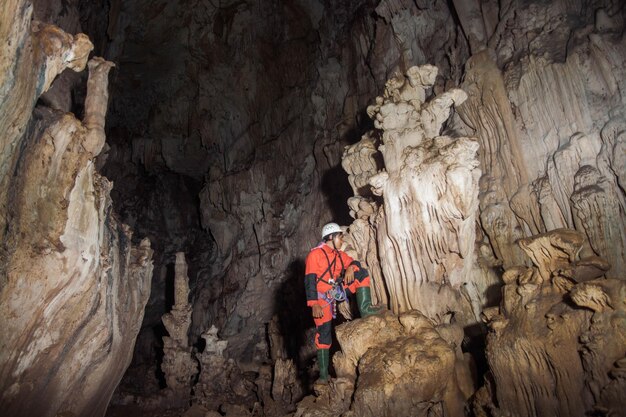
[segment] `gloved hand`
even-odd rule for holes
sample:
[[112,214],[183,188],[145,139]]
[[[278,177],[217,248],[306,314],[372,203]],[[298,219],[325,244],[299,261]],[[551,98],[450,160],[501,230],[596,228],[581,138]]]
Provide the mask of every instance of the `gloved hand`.
[[354,269],[355,269],[353,265],[349,265],[351,266],[348,266],[345,273],[344,280],[345,284],[347,285],[351,284],[354,279]]
[[322,306],[316,304],[312,306],[312,314],[313,318],[322,318],[323,316],[323,310]]

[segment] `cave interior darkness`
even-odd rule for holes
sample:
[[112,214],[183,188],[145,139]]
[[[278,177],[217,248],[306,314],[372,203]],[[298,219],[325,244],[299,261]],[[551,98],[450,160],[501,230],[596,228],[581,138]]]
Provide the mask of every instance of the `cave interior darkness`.
[[[364,92],[355,91],[361,107],[348,111],[335,107],[336,114],[327,116],[335,126],[322,132],[306,132],[315,129],[305,114],[287,114],[288,120],[278,120],[278,126],[257,128],[259,124],[272,123],[278,117],[262,106],[282,106],[285,99],[306,102],[319,77],[315,68],[319,61],[344,59],[349,38],[370,15],[370,31],[385,20],[375,12],[377,1],[323,2],[239,1],[199,2],[194,13],[185,2],[125,2],[115,24],[103,31],[102,13],[107,12],[107,2],[79,2],[82,28],[94,41],[94,54],[115,62],[110,85],[111,95],[106,125],[108,150],[101,158],[101,173],[115,183],[111,195],[116,213],[131,227],[135,244],[147,236],[151,242],[155,267],[150,297],[130,368],[120,388],[139,395],[155,394],[154,380],[147,384],[141,379],[155,375],[160,389],[167,387],[161,367],[165,329],[160,319],[174,304],[174,254],[182,250],[186,255],[189,268],[190,302],[205,306],[207,280],[223,280],[225,271],[216,272],[211,264],[223,262],[207,222],[203,222],[200,194],[215,171],[224,176],[235,176],[269,157],[268,176],[283,175],[288,178],[303,167],[284,164],[284,148],[272,146],[278,141],[294,141],[291,127],[296,119],[305,129],[296,140],[296,147],[318,147],[320,140],[325,141],[323,152],[329,161],[316,169],[319,205],[313,212],[320,213],[306,222],[314,227],[306,233],[308,241],[299,240],[279,291],[270,296],[276,299],[274,315],[278,316],[288,357],[296,361],[299,375],[305,386],[310,386],[314,364],[310,349],[313,323],[305,303],[302,281],[306,251],[315,244],[322,217],[346,225],[352,222],[346,202],[352,195],[347,174],[340,164],[341,148],[355,143],[375,126],[364,108],[383,89],[386,78],[410,65],[437,62],[443,69],[437,83],[450,76],[459,82],[459,71],[442,52],[425,49],[423,58],[408,63],[402,55],[387,63],[377,65],[386,69],[382,74],[365,74],[373,97],[367,98]],[[484,355],[485,328],[481,324],[467,327],[463,348],[474,356],[476,381],[488,370]],[[199,352],[205,347],[199,331],[215,323],[225,337],[243,329],[229,329],[230,321],[223,310],[208,318],[194,312],[190,342]],[[245,349],[232,354],[240,363],[259,361],[259,353],[251,351],[252,343],[247,343]],[[426,6],[449,11],[448,23],[459,24],[451,1]],[[209,130],[203,120],[221,117],[218,133]],[[220,107],[221,115],[211,114],[212,100],[233,100]],[[249,21],[260,27],[236,27],[236,16],[243,14],[243,26]],[[284,192],[273,204],[290,204],[292,197]],[[77,91],[74,106],[80,116],[82,91]],[[201,96],[207,84],[226,83],[216,87],[206,96]],[[463,54],[469,54],[469,45],[454,45]],[[250,136],[248,146],[238,147],[242,136]],[[249,84],[256,84],[259,97],[251,96]],[[496,287],[489,305],[500,302]],[[247,111],[248,126],[238,126]],[[442,130],[456,136],[454,125]],[[230,297],[227,287],[217,297]],[[202,17],[202,8],[216,9]],[[339,350],[335,337],[332,352]],[[313,28],[311,18],[321,19]],[[268,149],[256,150],[256,143]],[[305,47],[306,54],[294,51]],[[197,45],[190,38],[201,38]],[[309,216],[306,209],[299,216]],[[437,32],[431,26],[426,32]],[[255,108],[233,108],[238,105]]]
[[[193,106],[212,106],[199,96],[204,83],[227,83],[215,89],[236,96],[249,95],[246,83],[265,83],[257,94],[270,97],[248,97],[247,106],[262,106],[289,96],[291,100],[305,101],[315,80],[315,68],[305,68],[306,79],[292,80],[293,75],[271,61],[280,60],[280,65],[300,68],[319,58],[271,51],[302,40],[310,54],[321,54],[311,48],[329,48],[322,55],[334,55],[341,46],[338,39],[323,45],[303,10],[308,2],[221,2],[204,1],[195,5],[199,10],[217,8],[205,16],[193,11],[186,2],[124,2],[120,12],[120,2],[99,2],[77,1],[82,29],[94,43],[93,56],[102,56],[116,65],[110,76],[110,97],[106,123],[107,149],[98,162],[101,173],[114,183],[111,195],[115,212],[132,228],[134,244],[148,237],[154,250],[154,271],[151,292],[129,373],[122,381],[121,388],[139,395],[154,395],[154,380],[147,384],[142,380],[146,375],[156,377],[160,389],[167,387],[161,367],[165,330],[160,318],[174,305],[174,254],[180,251],[186,253],[191,302],[198,301],[200,291],[208,286],[207,279],[220,280],[223,272],[211,273],[211,263],[219,262],[215,240],[202,218],[200,194],[213,171],[225,171],[223,175],[236,175],[267,156],[253,149],[255,143],[268,144],[282,140],[281,135],[293,120],[278,121],[284,125],[260,133],[256,126],[270,116],[267,109],[251,109],[259,115],[240,131],[222,125],[227,132],[219,138],[208,136],[201,119],[216,117]],[[271,297],[281,300],[287,297],[286,308],[277,308],[289,357],[299,360],[300,378],[310,379],[311,354],[301,357],[301,352],[310,341],[312,322],[305,300],[301,281],[307,247],[317,243],[314,238],[302,246],[285,273],[289,277],[284,287]],[[341,135],[333,134],[329,152],[334,152],[332,165],[319,172],[319,191],[325,216],[341,224],[348,224],[352,221],[345,203],[352,194],[346,174],[337,158],[337,149],[357,142],[363,133],[374,128],[363,107]],[[352,24],[352,12],[360,16],[372,14],[376,2],[352,1],[347,6],[314,1],[312,7],[324,7],[324,17],[337,21],[344,33]],[[220,328],[227,320],[221,311],[211,322],[193,326],[190,342],[199,352],[204,348],[204,340],[198,336],[201,327],[216,323]],[[74,83],[72,109],[80,119],[86,90],[83,83]],[[248,27],[234,39],[234,16],[238,14],[255,13],[255,17],[245,16],[260,28]],[[221,122],[237,124],[244,110],[229,107],[238,103],[226,103]],[[249,148],[237,149],[237,141],[244,135],[255,135]],[[189,38],[206,36],[211,31],[213,44],[192,44]],[[294,176],[290,166],[279,167],[267,175]],[[265,81],[246,80],[241,66]],[[243,351],[236,360],[254,361],[252,351]],[[318,135],[302,134],[301,141],[318,141]],[[247,45],[242,52],[242,37],[253,37],[253,45]],[[285,155],[269,155],[271,165],[275,156],[280,164]],[[309,334],[305,334],[301,322],[308,323]],[[312,225],[321,225],[321,219],[310,219]],[[263,48],[249,54],[248,48]],[[222,97],[210,95],[218,102]]]
[[[93,160],[97,173],[112,182],[110,218],[129,226],[134,251],[150,240],[153,267],[149,295],[136,338],[130,363],[113,395],[107,416],[139,415],[155,406],[183,410],[193,403],[222,415],[292,415],[298,402],[313,410],[311,394],[334,401],[340,391],[347,416],[377,415],[360,404],[376,403],[373,395],[348,384],[323,395],[313,389],[317,371],[314,325],[304,288],[305,257],[319,243],[321,226],[331,220],[350,228],[350,244],[377,277],[374,299],[402,315],[418,304],[431,325],[411,316],[405,329],[431,331],[436,325],[450,347],[442,348],[426,336],[401,334],[436,351],[432,357],[452,357],[449,376],[428,376],[442,382],[423,416],[505,415],[519,404],[532,403],[526,416],[569,415],[567,410],[594,406],[598,417],[619,402],[626,363],[619,345],[626,342],[625,308],[610,298],[623,297],[626,237],[624,145],[626,118],[626,2],[616,0],[10,0],[24,10],[32,4],[32,20],[53,24],[69,34],[85,33],[94,45],[91,55],[115,63],[109,75],[105,146]],[[212,371],[195,373],[184,398],[165,395],[166,383],[167,313],[190,316],[186,357]],[[66,69],[39,98],[24,137],[53,112],[72,112],[79,120],[86,118],[88,70],[76,72]],[[352,359],[355,379],[363,370],[356,365],[373,360],[347,341],[346,355],[341,357],[341,334],[333,334],[331,374],[343,373]],[[189,288],[188,305],[178,312],[177,264],[183,252]],[[585,298],[583,285],[606,274],[602,296]],[[600,326],[609,323],[617,336],[602,338]],[[355,321],[340,316],[334,323],[350,330]],[[531,362],[528,373],[516,361],[521,355]],[[399,398],[407,384],[398,376]],[[264,414],[252,410],[264,401]],[[511,334],[524,335],[518,345]]]

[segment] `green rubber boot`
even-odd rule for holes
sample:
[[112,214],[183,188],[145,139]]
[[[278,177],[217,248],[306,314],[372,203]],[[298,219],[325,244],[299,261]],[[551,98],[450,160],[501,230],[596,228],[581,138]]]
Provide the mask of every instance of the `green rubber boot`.
[[371,297],[371,291],[370,287],[360,287],[356,289],[356,296],[357,304],[361,317],[364,318],[369,316],[374,315],[381,311],[381,308],[372,306]]
[[318,382],[327,383],[329,378],[328,369],[330,356],[329,349],[317,349],[317,353],[319,372],[319,377]]

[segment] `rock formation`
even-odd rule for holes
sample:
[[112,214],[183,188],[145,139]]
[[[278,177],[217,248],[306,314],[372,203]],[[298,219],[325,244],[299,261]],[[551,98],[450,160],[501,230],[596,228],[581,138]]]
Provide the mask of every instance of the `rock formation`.
[[521,240],[519,246],[532,260],[534,266],[509,268],[504,275],[503,299],[501,305],[487,310],[483,314],[491,330],[487,342],[487,356],[493,381],[489,394],[491,399],[478,406],[493,415],[502,413],[520,416],[584,416],[594,412],[609,415],[621,415],[626,394],[626,382],[623,378],[626,340],[626,325],[624,321],[626,285],[624,281],[604,277],[610,266],[600,258],[594,257],[578,259],[584,240],[582,232],[560,229]]
[[[369,133],[358,143],[346,149],[342,163],[348,174],[355,196],[350,199],[351,215],[355,218],[353,243],[357,248],[357,258],[366,260],[375,276],[379,272],[389,295],[390,308],[397,313],[417,309],[440,323],[448,322],[452,316],[464,323],[476,322],[482,306],[486,304],[484,293],[492,281],[486,281],[478,270],[475,248],[475,227],[478,205],[478,182],[480,175],[477,156],[478,144],[470,138],[441,136],[442,125],[448,119],[453,105],[460,105],[466,98],[465,93],[456,88],[426,101],[426,90],[433,85],[437,75],[436,66],[410,67],[405,76],[397,76],[387,82],[384,96],[377,98],[375,104],[368,107],[368,113],[381,134],[379,146],[374,132]],[[375,196],[383,196],[383,204],[378,203]]]
[[192,308],[189,302],[189,289],[187,271],[184,252],[180,252],[176,254],[174,285],[174,296],[175,302],[171,311],[163,316],[163,323],[169,335],[163,338],[164,346],[164,355],[162,365],[162,370],[165,376],[168,392],[165,396],[172,400],[172,406],[184,406],[188,404],[191,394],[192,380],[197,373],[198,369],[197,363],[192,356],[192,348],[189,343],[189,338],[188,334],[191,323],[191,314]]
[[[602,415],[621,408],[622,359],[611,352],[620,350],[621,339],[612,333],[620,321],[619,290],[626,259],[625,136],[626,8],[622,0],[453,0],[249,1],[233,0],[4,0],[0,9],[0,216],[0,310],[6,313],[0,345],[0,406],[12,395],[21,398],[16,413],[100,414],[135,345],[133,364],[118,391],[119,406],[146,407],[164,399],[159,364],[163,352],[161,319],[171,305],[167,285],[175,252],[186,252],[192,320],[185,348],[194,345],[201,359],[219,365],[199,376],[203,387],[219,376],[219,387],[194,390],[192,398],[214,414],[286,414],[309,389],[314,374],[311,313],[304,303],[303,259],[319,239],[319,227],[332,219],[349,227],[348,249],[370,269],[375,300],[399,314],[420,309],[455,353],[455,376],[465,399],[482,379],[468,381],[470,353],[476,360],[479,377],[491,365],[484,362],[486,326],[477,321],[481,311],[489,318],[501,302],[503,283],[531,299],[535,277],[523,275],[529,266],[566,299],[565,307],[595,317],[577,339],[561,334],[559,314],[549,313],[568,359],[578,354],[580,364],[554,374],[555,387],[563,387],[561,375],[583,375],[581,409]],[[505,414],[498,397],[524,402],[502,376],[508,366],[490,355],[493,370],[474,397],[477,413]],[[547,262],[530,237],[564,228],[583,234],[578,261],[567,267],[562,254]],[[86,93],[87,71],[81,71],[93,46],[95,54],[115,63],[104,132],[104,95]],[[490,335],[489,343],[502,343],[510,361],[523,354],[511,347],[515,340],[538,340],[537,352],[553,352],[534,331],[510,324],[502,342]],[[204,356],[202,335],[214,326],[220,342],[228,342],[221,355]],[[541,392],[536,401],[546,413],[567,413],[561,393],[552,401]],[[106,91],[100,80],[109,65],[95,60],[91,86]],[[48,400],[51,407],[41,412],[31,397]],[[536,387],[550,386],[550,375],[541,374]],[[85,336],[96,323],[104,329],[91,339]],[[151,250],[155,269],[149,285]],[[430,414],[444,413],[440,401]],[[64,387],[80,394],[70,400]],[[552,278],[554,264],[565,266]],[[548,363],[557,369],[562,358]],[[150,293],[141,324],[141,310]]]
[[229,342],[218,339],[217,327],[213,326],[201,335],[205,342],[204,350],[197,356],[200,363],[200,373],[198,381],[194,388],[194,403],[199,404],[209,410],[219,410],[226,411],[235,407],[243,407],[238,415],[249,415],[249,410],[253,409],[256,399],[254,392],[255,385],[253,380],[244,375],[233,359],[226,358],[224,352]]
[[[609,275],[621,270],[626,256],[626,229],[624,191],[619,184],[624,172],[619,151],[623,146],[618,127],[624,121],[623,67],[619,62],[624,52],[623,36],[615,25],[621,17],[617,2],[577,2],[571,4],[559,1],[517,10],[513,7],[505,11],[487,45],[468,60],[463,88],[470,96],[459,112],[462,118],[474,131],[484,152],[480,154],[482,171],[480,199],[481,225],[496,257],[507,267],[524,263],[527,259],[515,243],[517,239],[559,228],[571,228],[585,233],[589,244],[582,251],[601,256],[614,266]],[[524,27],[524,34],[545,26],[549,25],[552,36],[541,30],[534,40],[522,39],[517,34],[519,28]],[[588,11],[579,22],[563,17],[576,9]],[[487,21],[487,11],[483,8],[483,16]],[[602,242],[614,242],[609,248]]]
[[337,326],[337,336],[342,352],[335,354],[333,361],[337,376],[328,387],[321,387],[317,398],[312,396],[304,399],[299,405],[296,416],[385,416],[389,415],[408,416],[427,416],[431,415],[462,416],[464,399],[455,375],[456,354],[455,347],[443,338],[429,320],[417,311],[410,311],[395,315],[389,312]]
[[32,6],[21,0],[11,0],[2,9],[2,37],[8,41],[3,46],[0,69],[0,124],[3,128],[2,140],[0,144],[0,170],[1,185],[0,204],[2,238],[6,234],[10,172],[14,169],[19,150],[19,145],[23,140],[25,129],[30,118],[36,101],[51,85],[56,76],[68,67],[76,71],[82,71],[85,67],[89,53],[93,47],[87,36],[83,34],[73,36],[64,32],[57,27],[40,22],[31,22]]
[[268,336],[270,343],[270,355],[273,366],[273,372],[270,373],[269,378],[271,385],[271,395],[260,396],[266,411],[269,415],[278,414],[284,414],[288,411],[293,411],[294,404],[301,400],[303,396],[303,384],[300,380],[297,367],[296,360],[290,358],[285,345],[285,336],[281,334],[278,316],[274,316],[268,326]]
[[148,297],[152,268],[150,242],[144,239],[139,245],[131,244],[131,231],[118,221],[112,210],[109,194],[112,184],[96,172],[93,160],[101,151],[105,138],[104,127],[108,96],[108,74],[113,64],[100,58],[90,60],[83,122],[72,114],[43,106],[34,108],[36,101],[65,67],[79,72],[85,67],[92,45],[84,34],[72,36],[53,26],[31,21],[32,7],[22,1],[11,1],[2,6],[2,24],[3,44],[0,77],[0,127],[2,141],[1,158],[0,211],[2,241],[0,287],[0,311],[4,318],[0,326],[0,403],[4,414],[12,416],[104,415],[109,400],[130,361]]

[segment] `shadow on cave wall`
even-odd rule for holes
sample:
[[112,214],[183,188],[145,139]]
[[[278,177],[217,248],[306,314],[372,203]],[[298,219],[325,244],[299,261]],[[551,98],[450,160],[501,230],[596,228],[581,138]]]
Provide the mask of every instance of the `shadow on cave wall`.
[[[470,354],[473,359],[473,365],[471,368],[473,379],[477,387],[483,386],[485,382],[485,378],[489,378],[489,368],[486,353],[486,349],[488,330],[487,326],[481,322],[463,327],[465,337],[462,344],[462,352]],[[495,271],[500,279],[499,283],[489,286],[485,291],[486,302],[482,309],[499,306],[502,298],[501,292],[503,283],[502,278],[503,270],[499,269]]]
[[348,175],[343,169],[340,163],[324,172],[321,182],[320,188],[326,199],[326,205],[329,209],[332,215],[332,220],[340,225],[347,225],[351,224],[353,220],[349,214],[349,208],[347,204],[347,199],[353,196],[353,192],[348,180]]
[[283,338],[285,352],[288,359],[292,359],[297,368],[299,378],[306,387],[310,381],[307,371],[307,358],[302,357],[301,352],[308,346],[313,346],[313,342],[311,329],[315,327],[309,308],[306,304],[304,284],[305,261],[301,257],[290,263],[287,272],[287,278],[275,294],[275,309],[274,313],[278,318],[279,331]]
[[[331,212],[333,221],[341,225],[348,225],[354,221],[349,214],[350,210],[347,203],[348,198],[353,197],[354,193],[348,180],[348,174],[339,163],[324,172],[321,179],[320,189],[326,200],[326,206]],[[353,145],[360,141],[363,135],[374,130],[372,137],[379,137],[381,131],[376,132],[373,121],[367,114],[366,108],[364,108],[355,115],[355,124],[341,135],[341,142],[345,145]],[[374,157],[379,170],[385,166],[382,160],[382,154],[376,153]],[[369,192],[369,190],[360,190],[360,195],[367,195]]]
[[342,140],[348,144],[352,145],[360,141],[362,137],[365,133],[370,131],[375,130],[374,122],[372,118],[367,114],[367,106],[366,106],[356,113],[354,120],[355,122],[353,126],[345,132],[342,136]]
[[[283,338],[285,351],[287,358],[292,360],[296,366],[298,375],[303,388],[310,387],[312,382],[317,376],[310,372],[316,352],[314,343],[315,327],[310,308],[306,304],[304,284],[305,264],[304,259],[298,258],[289,265],[287,278],[275,295],[275,302],[276,308],[274,313],[278,318],[279,331]],[[332,333],[333,340],[331,350],[331,355],[340,350],[334,329]],[[333,328],[347,321],[339,314],[333,321]],[[331,360],[329,372],[334,373]]]

